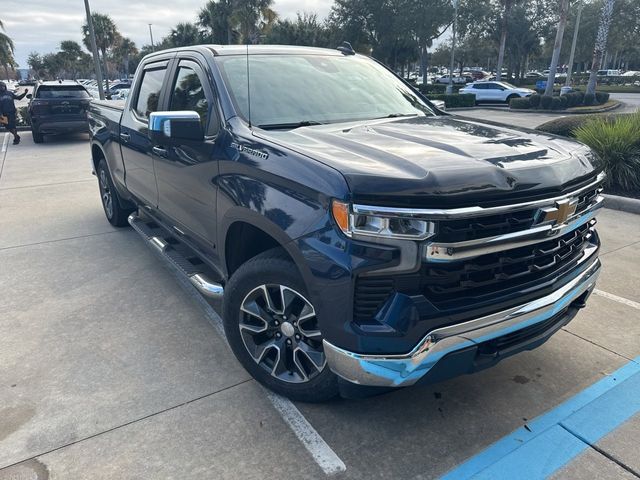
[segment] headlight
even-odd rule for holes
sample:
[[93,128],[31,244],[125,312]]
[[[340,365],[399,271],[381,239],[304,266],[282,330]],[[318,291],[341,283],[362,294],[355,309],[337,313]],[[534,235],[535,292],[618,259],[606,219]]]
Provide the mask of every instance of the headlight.
[[367,212],[366,214],[354,212],[348,203],[347,204],[333,199],[332,204],[332,215],[336,223],[345,235],[350,237],[364,236],[412,240],[423,240],[435,235],[435,224],[430,221],[387,213],[379,214]]

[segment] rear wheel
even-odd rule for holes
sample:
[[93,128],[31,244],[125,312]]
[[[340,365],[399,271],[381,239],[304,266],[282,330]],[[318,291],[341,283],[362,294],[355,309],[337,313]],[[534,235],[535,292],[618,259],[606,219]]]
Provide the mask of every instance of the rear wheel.
[[38,144],[43,142],[44,141],[43,134],[39,132],[36,128],[33,128],[32,131],[33,142]]
[[118,227],[128,226],[128,216],[134,210],[121,207],[121,201],[111,179],[105,160],[101,159],[98,165],[97,174],[102,204],[106,217],[111,224]]
[[249,260],[234,273],[225,290],[224,311],[224,326],[227,337],[234,354],[252,376],[261,383],[276,392],[295,400],[314,402],[326,401],[338,395],[337,376],[328,368],[316,311],[306,292],[305,286],[294,263],[289,260],[280,249],[276,249],[261,254]]

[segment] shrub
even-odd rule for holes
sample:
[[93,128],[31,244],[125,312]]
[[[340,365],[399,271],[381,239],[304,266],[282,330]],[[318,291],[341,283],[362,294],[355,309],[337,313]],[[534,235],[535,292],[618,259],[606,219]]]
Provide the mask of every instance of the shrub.
[[596,102],[601,105],[605,103],[609,100],[610,94],[605,92],[596,92],[595,94]]
[[475,106],[475,95],[471,94],[456,94],[448,95],[444,94],[440,95],[432,94],[427,96],[431,100],[444,100],[446,108],[452,108],[471,107]]
[[574,115],[558,118],[542,124],[535,128],[537,130],[562,136],[569,137],[573,136],[573,132],[578,128],[594,118],[603,118],[610,122],[614,121],[621,114],[609,114],[605,115]]
[[543,109],[550,109],[551,107],[553,97],[549,96],[541,96],[540,103],[540,107]]
[[593,94],[585,93],[583,103],[583,105],[588,106],[590,106],[594,104],[595,102],[595,95]]
[[575,135],[577,139],[591,147],[599,157],[599,161],[607,173],[606,185],[620,188],[624,190],[635,190],[640,189],[640,111],[633,114],[620,116],[614,121],[599,116],[592,119],[575,130]]
[[561,97],[552,97],[551,100],[552,100],[551,105],[551,109],[554,110],[560,110],[564,107],[562,107],[562,102],[560,98]]
[[569,101],[569,98],[565,95],[563,96],[556,97],[559,99],[560,103],[560,109],[566,109],[568,105]]
[[[447,85],[443,84],[422,84],[417,87],[421,93],[428,96],[434,94],[445,94]],[[458,85],[453,85],[453,92],[456,93],[465,85]]]
[[509,103],[509,107],[512,109],[527,109],[531,108],[531,105],[528,97],[522,98],[518,97],[516,98],[512,98]]
[[533,108],[538,108],[540,104],[540,100],[541,96],[537,93],[535,93],[528,97],[530,105]]

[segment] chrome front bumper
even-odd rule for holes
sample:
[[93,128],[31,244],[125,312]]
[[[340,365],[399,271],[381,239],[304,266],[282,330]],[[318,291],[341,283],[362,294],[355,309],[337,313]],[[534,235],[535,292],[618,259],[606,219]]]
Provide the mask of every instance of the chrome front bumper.
[[354,353],[340,348],[324,340],[324,348],[330,369],[341,377],[355,384],[386,387],[400,387],[413,385],[442,359],[447,354],[494,339],[550,319],[564,310],[584,293],[593,289],[600,270],[600,261],[594,257],[596,247],[584,257],[583,263],[592,262],[589,266],[561,288],[546,296],[513,308],[462,323],[430,331],[412,351],[406,354],[388,355],[371,355]]

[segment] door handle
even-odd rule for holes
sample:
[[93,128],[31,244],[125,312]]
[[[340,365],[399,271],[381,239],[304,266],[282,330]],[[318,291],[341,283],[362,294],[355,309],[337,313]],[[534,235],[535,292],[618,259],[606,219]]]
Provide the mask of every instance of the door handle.
[[167,156],[167,150],[163,148],[157,146],[153,146],[152,149],[153,153],[163,158]]
[[126,133],[120,133],[120,137],[122,141],[127,142],[130,140],[130,134]]

